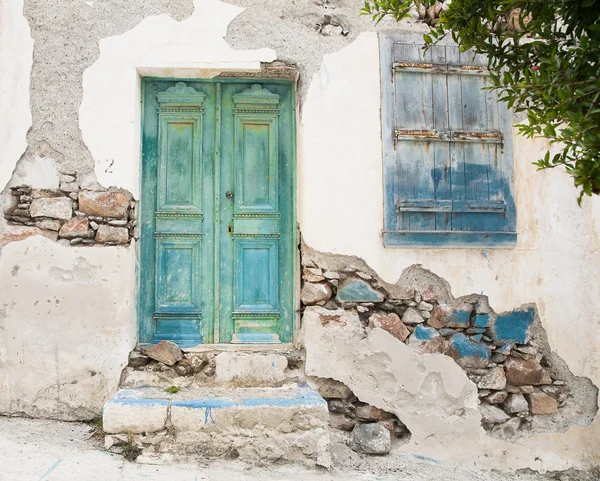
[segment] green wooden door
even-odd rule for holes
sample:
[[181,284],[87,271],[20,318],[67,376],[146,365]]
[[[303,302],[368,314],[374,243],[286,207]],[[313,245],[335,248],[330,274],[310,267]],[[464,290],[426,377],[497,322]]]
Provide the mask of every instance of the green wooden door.
[[139,340],[144,344],[166,339],[187,347],[203,343],[287,343],[292,341],[294,318],[295,245],[296,241],[294,210],[295,126],[293,87],[288,81],[248,81],[237,79],[179,81],[145,78],[143,84],[142,174],[139,304]]

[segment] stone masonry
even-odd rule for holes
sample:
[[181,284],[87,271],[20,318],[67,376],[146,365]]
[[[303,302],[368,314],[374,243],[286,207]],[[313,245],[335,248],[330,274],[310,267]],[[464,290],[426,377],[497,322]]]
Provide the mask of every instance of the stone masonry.
[[[567,383],[565,377],[575,378],[569,372],[568,376],[557,368],[560,362],[551,357],[549,348],[534,305],[525,305],[510,312],[497,313],[490,307],[487,296],[476,294],[454,299],[445,288],[438,287],[446,281],[427,282],[428,277],[437,277],[415,265],[415,275],[423,277],[422,289],[415,289],[386,284],[368,267],[345,261],[344,256],[330,256],[321,253],[311,258],[303,257],[301,302],[303,306],[320,306],[332,311],[333,323],[340,308],[357,313],[365,329],[383,329],[421,354],[437,353],[452,357],[478,389],[482,425],[493,437],[512,438],[539,430],[545,432],[562,429],[561,416],[570,417],[578,411],[571,390],[575,389]],[[397,431],[401,438],[411,434],[403,431],[403,423],[390,413],[378,412],[370,416],[362,416],[362,412],[377,410],[377,408],[362,405],[349,393],[333,398],[322,392],[323,397],[328,398],[332,426],[349,431],[362,422],[381,422],[387,416],[397,425],[391,431]],[[572,419],[571,425],[578,423]]]
[[13,203],[4,213],[9,225],[17,225],[37,227],[43,235],[65,245],[128,245],[135,234],[136,218],[136,203],[128,191],[113,188],[99,191],[81,190],[74,176],[61,174],[60,189],[36,189],[26,186],[18,186],[11,189]]

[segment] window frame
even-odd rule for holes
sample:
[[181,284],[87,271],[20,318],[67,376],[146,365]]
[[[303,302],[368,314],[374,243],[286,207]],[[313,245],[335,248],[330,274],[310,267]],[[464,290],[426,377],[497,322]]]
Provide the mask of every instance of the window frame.
[[[512,112],[502,105],[500,128],[503,135],[502,169],[507,181],[506,192],[503,192],[506,209],[504,216],[506,230],[497,231],[436,230],[430,231],[418,231],[402,230],[398,228],[397,199],[397,187],[394,181],[397,172],[395,142],[394,137],[396,98],[393,68],[393,53],[394,43],[408,43],[418,45],[424,45],[422,34],[409,32],[389,32],[380,34],[381,101],[381,117],[383,157],[383,190],[384,214],[382,235],[384,248],[447,248],[514,248],[517,241],[516,203],[514,193],[514,169],[512,125]],[[455,43],[445,38],[439,45],[456,47]]]

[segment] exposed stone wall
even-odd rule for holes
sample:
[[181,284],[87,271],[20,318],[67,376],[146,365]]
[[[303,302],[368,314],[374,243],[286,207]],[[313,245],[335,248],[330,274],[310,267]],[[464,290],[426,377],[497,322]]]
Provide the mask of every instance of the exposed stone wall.
[[[396,285],[385,284],[364,262],[343,256],[330,256],[305,249],[302,264],[303,282],[301,296],[303,306],[322,306],[325,310],[319,310],[322,323],[338,323],[340,308],[358,316],[365,332],[380,328],[421,354],[439,353],[451,357],[466,373],[478,390],[482,425],[493,437],[512,438],[535,433],[563,431],[574,425],[589,424],[595,415],[597,391],[588,380],[573,377],[559,357],[551,353],[534,305],[525,305],[510,312],[496,313],[490,306],[487,296],[475,294],[454,299],[447,284],[432,273],[416,266],[407,269]],[[356,417],[357,408],[339,400],[330,401],[333,426],[348,430]],[[341,421],[340,414],[349,418]],[[331,310],[331,320],[326,314]]]
[[60,189],[37,189],[26,186],[11,187],[12,203],[4,213],[9,225],[18,225],[36,227],[40,234],[66,245],[127,245],[134,238],[136,221],[136,203],[129,192],[121,189],[103,189],[98,186],[100,190],[82,190],[74,175],[61,174],[60,179]]

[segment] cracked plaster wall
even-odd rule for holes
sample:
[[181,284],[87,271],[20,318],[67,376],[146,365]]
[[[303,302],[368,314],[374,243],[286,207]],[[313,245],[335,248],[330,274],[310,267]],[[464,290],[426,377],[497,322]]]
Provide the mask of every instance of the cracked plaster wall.
[[[560,171],[537,173],[531,163],[544,151],[547,143],[515,137],[515,152],[519,242],[515,250],[384,249],[381,243],[382,193],[378,43],[371,20],[358,15],[362,0],[282,1],[231,0],[230,5],[212,0],[106,0],[90,1],[24,0],[22,16],[20,1],[2,2],[2,66],[15,74],[1,76],[0,92],[20,92],[9,97],[15,117],[8,117],[11,127],[0,161],[0,188],[26,182],[37,188],[57,183],[58,172],[76,172],[89,180],[95,175],[102,184],[126,188],[138,196],[139,124],[139,75],[214,77],[221,72],[258,71],[261,63],[277,59],[294,63],[300,72],[299,93],[301,112],[298,127],[298,214],[303,235],[310,246],[321,251],[360,256],[386,280],[393,282],[405,267],[418,262],[448,280],[457,295],[484,291],[499,312],[527,302],[536,302],[551,345],[577,374],[600,384],[600,343],[596,335],[600,305],[596,281],[600,274],[599,248],[600,210],[599,199],[586,199],[579,209],[569,179]],[[67,249],[37,237],[9,244],[0,251],[1,319],[4,329],[0,348],[3,378],[0,402],[2,412],[25,412],[38,392],[50,392],[64,380],[75,380],[75,364],[57,362],[49,337],[60,353],[79,352],[79,369],[103,373],[107,383],[83,390],[72,387],[68,397],[51,394],[36,415],[83,417],[73,406],[96,409],[118,381],[118,373],[134,338],[134,248]],[[507,455],[494,461],[505,467],[526,466],[546,470],[534,457],[542,449],[550,450],[553,466],[583,465],[596,459],[598,448],[587,439],[600,439],[600,424],[597,420],[589,429],[574,429],[562,435],[542,436],[524,451],[508,446]],[[112,273],[103,280],[81,282],[74,272],[77,258]],[[337,16],[349,34],[322,36],[314,28],[327,15]],[[75,310],[35,310],[54,293]],[[32,233],[15,233],[0,219],[0,245],[26,237]],[[27,384],[20,382],[30,356],[37,359]],[[71,271],[74,282],[66,290],[60,273],[69,277]],[[98,307],[97,312],[84,311],[81,299]],[[54,366],[53,382],[47,383],[48,366]],[[418,31],[425,27],[408,22],[403,26]],[[106,296],[117,304],[104,310]],[[396,27],[384,20],[378,29]],[[31,83],[27,100],[28,71]],[[10,274],[18,264],[17,276]],[[77,342],[67,340],[78,334]]]

